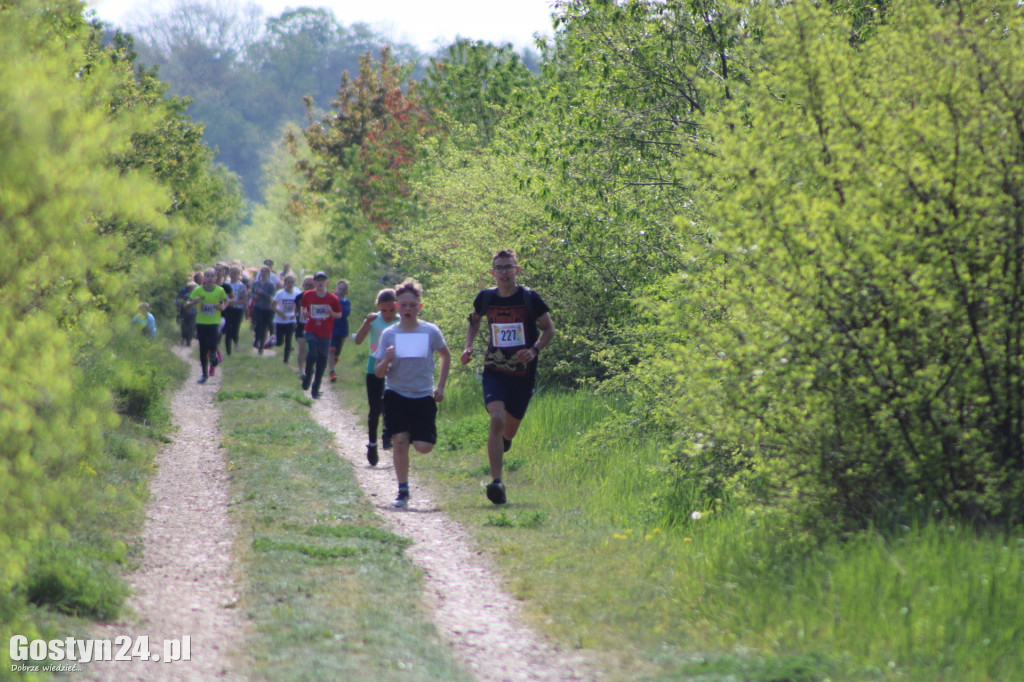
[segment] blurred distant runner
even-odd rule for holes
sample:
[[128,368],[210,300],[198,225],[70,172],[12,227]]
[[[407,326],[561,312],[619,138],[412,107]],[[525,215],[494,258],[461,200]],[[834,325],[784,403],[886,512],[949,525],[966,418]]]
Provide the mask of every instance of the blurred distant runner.
[[204,284],[193,289],[189,303],[190,307],[198,305],[196,325],[202,376],[197,383],[205,383],[208,377],[213,375],[217,365],[216,350],[222,313],[227,304],[228,297],[222,286],[216,285],[217,275],[215,269],[211,268],[204,271]]
[[306,319],[304,329],[307,351],[305,371],[302,383],[303,390],[311,389],[311,397],[317,400],[321,395],[320,388],[327,364],[334,321],[342,316],[342,307],[336,295],[327,291],[328,278],[324,272],[317,272],[314,276],[314,290],[305,292],[302,297],[301,307]]

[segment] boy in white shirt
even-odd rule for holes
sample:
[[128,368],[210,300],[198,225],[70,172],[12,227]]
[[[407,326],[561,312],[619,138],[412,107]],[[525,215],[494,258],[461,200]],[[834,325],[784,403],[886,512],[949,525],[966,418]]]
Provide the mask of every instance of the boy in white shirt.
[[[385,379],[384,406],[385,430],[392,436],[394,466],[399,487],[398,495],[392,505],[397,508],[405,508],[409,500],[409,452],[410,444],[419,453],[430,452],[437,440],[436,427],[437,403],[442,402],[451,362],[451,354],[437,325],[417,319],[422,305],[422,286],[410,277],[395,289],[400,323],[384,330],[376,356],[375,375]],[[434,353],[441,357],[440,375],[435,388],[434,382]]]

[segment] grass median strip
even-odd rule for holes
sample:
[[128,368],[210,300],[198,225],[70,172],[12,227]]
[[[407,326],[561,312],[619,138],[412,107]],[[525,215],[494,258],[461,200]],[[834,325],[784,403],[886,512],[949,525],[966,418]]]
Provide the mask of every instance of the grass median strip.
[[410,542],[383,529],[371,505],[363,496],[349,465],[336,455],[332,435],[314,422],[294,371],[269,358],[234,355],[225,366],[221,391],[232,398],[218,402],[221,429],[232,479],[233,517],[240,531],[235,553],[240,557],[242,584],[239,608],[243,609],[249,632],[243,653],[247,675],[255,679],[294,680],[303,679],[470,680],[440,639],[421,601],[421,574],[402,551]]

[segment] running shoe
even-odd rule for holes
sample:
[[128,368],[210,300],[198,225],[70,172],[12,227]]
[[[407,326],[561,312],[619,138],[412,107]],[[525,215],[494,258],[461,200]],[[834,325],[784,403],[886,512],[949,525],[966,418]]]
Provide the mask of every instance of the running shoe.
[[311,397],[314,399],[319,399],[322,395],[320,391],[314,390],[311,393]]
[[489,500],[496,505],[505,504],[506,500],[505,488],[503,483],[494,481],[486,486],[486,495]]
[[207,377],[208,376],[204,375],[197,380],[197,383],[202,384],[206,382],[207,381]]
[[209,376],[214,376],[216,371],[216,364],[212,363],[209,369]]
[[410,497],[408,490],[401,490],[398,495],[394,502],[392,502],[392,507],[397,508],[403,508],[407,507]]
[[302,384],[302,390],[308,390],[312,381],[312,376],[308,374],[303,374],[301,378]]
[[376,443],[372,444],[368,444],[366,454],[367,460],[371,466],[375,466],[379,463],[378,450]]
[[330,381],[332,382],[336,382],[337,378],[337,376],[336,372],[332,370],[330,373]]

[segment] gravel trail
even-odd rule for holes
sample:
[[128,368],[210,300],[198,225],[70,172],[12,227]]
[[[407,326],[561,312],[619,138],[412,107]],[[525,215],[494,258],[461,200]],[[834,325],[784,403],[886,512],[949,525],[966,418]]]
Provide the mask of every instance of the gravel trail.
[[198,361],[190,357],[190,348],[176,347],[175,352],[190,363],[192,375],[171,399],[174,440],[161,448],[155,459],[145,526],[143,558],[139,570],[127,577],[133,592],[125,615],[120,621],[97,628],[91,636],[116,642],[116,638],[148,636],[152,654],[163,658],[164,640],[190,640],[191,661],[158,662],[138,660],[89,663],[74,679],[117,682],[132,680],[174,681],[183,680],[242,680],[229,655],[243,636],[242,618],[235,606],[238,595],[231,554],[236,533],[229,516],[229,480],[217,425],[218,411],[213,398],[221,383],[219,374],[201,386],[194,381],[200,376]]
[[[143,560],[138,571],[127,577],[133,592],[122,620],[95,628],[92,637],[118,642],[116,638],[149,636],[151,654],[164,658],[163,641],[190,638],[191,661],[118,661],[89,663],[74,678],[98,682],[134,680],[174,681],[243,680],[239,665],[231,656],[245,638],[241,615],[235,607],[239,590],[231,551],[237,535],[229,516],[229,480],[217,425],[218,411],[213,398],[220,384],[219,374],[203,385],[194,383],[200,372],[187,347],[175,351],[190,363],[193,375],[172,398],[173,440],[157,453],[144,534]],[[600,667],[588,655],[556,646],[528,628],[522,621],[517,601],[506,592],[486,554],[476,550],[465,530],[440,510],[434,494],[412,475],[413,496],[408,510],[396,510],[389,506],[397,489],[389,451],[381,451],[380,465],[371,468],[365,460],[365,430],[360,419],[342,408],[333,390],[327,389],[311,410],[317,422],[334,434],[339,457],[353,466],[359,483],[390,531],[413,540],[407,554],[425,572],[425,598],[443,638],[451,645],[457,658],[483,682],[601,680]]]
[[466,531],[438,508],[437,495],[417,480],[414,453],[410,481],[412,495],[408,509],[397,510],[389,506],[398,490],[389,451],[380,450],[380,463],[371,468],[365,458],[366,433],[361,421],[350,412],[341,408],[334,392],[329,390],[313,405],[313,415],[322,426],[334,433],[340,456],[353,465],[358,481],[391,531],[413,540],[407,554],[426,574],[426,599],[442,637],[453,646],[458,658],[483,681],[514,681],[539,680],[555,682],[602,679],[597,664],[583,653],[565,650],[544,639],[523,624],[517,601],[507,593],[487,556],[475,549]]

